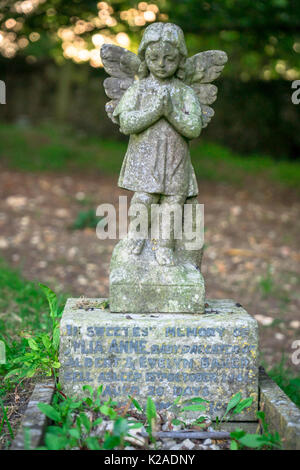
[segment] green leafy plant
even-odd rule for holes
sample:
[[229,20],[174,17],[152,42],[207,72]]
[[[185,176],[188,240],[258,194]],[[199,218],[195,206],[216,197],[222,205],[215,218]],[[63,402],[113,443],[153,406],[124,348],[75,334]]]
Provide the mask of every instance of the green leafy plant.
[[261,411],[257,411],[257,416],[260,422],[262,429],[262,434],[253,433],[247,433],[241,429],[237,429],[230,434],[231,439],[231,443],[230,450],[239,450],[245,448],[258,449],[256,450],[265,449],[277,449],[281,448],[281,440],[278,432],[273,433],[269,432],[268,426],[265,420],[265,413]]
[[[144,410],[135,397],[129,396],[130,401],[121,415],[118,412],[117,404],[110,398],[105,402],[101,396],[103,387],[101,385],[95,392],[88,384],[82,388],[88,395],[82,399],[73,399],[64,395],[60,390],[60,386],[58,383],[58,390],[55,394],[52,405],[40,403],[37,407],[54,423],[47,427],[44,444],[40,449],[54,450],[71,449],[108,450],[124,448],[129,445],[126,439],[130,436],[130,430],[144,426],[142,422],[134,421],[127,414],[131,402],[143,416]],[[270,433],[265,419],[265,415],[261,410],[257,414],[262,430],[262,434],[254,434],[248,433],[238,428],[230,434],[231,443],[230,450],[237,450],[246,448],[257,449],[269,449],[282,447],[278,433]],[[230,414],[233,416],[238,414],[253,403],[251,397],[242,400],[240,394],[235,394],[229,402],[225,413],[219,422],[224,419]],[[157,419],[157,413],[154,401],[148,396],[145,411],[147,422],[147,430],[150,441],[155,443],[154,431]],[[197,397],[183,401],[181,411],[205,411],[207,400]],[[111,430],[97,430],[98,426],[107,418],[114,423]],[[204,422],[205,416],[199,416],[192,424]],[[176,405],[180,404],[181,396],[176,401]],[[184,421],[178,420],[178,424]]]
[[17,378],[32,377],[39,373],[57,378],[56,370],[61,366],[58,359],[59,341],[59,320],[60,316],[58,307],[57,296],[52,290],[43,284],[39,284],[39,286],[45,295],[47,299],[50,311],[51,325],[51,333],[40,333],[34,336],[30,336],[29,334],[24,334],[24,337],[27,341],[27,348],[24,350],[12,360],[12,367],[5,377],[6,380],[13,376],[17,376]]
[[102,423],[103,419],[102,416],[92,421],[86,413],[87,409],[91,412],[99,412],[102,405],[100,398],[102,391],[102,387],[99,387],[96,392],[96,397],[94,400],[94,393],[90,386],[83,386],[83,390],[88,392],[88,396],[80,400],[75,400],[69,397],[65,397],[60,393],[55,393],[52,405],[41,403],[38,404],[38,408],[50,419],[55,423],[47,428],[45,436],[45,448],[49,450],[59,450],[67,448],[87,448],[92,450],[96,450],[100,449],[100,445],[91,434],[95,427]]
[[222,421],[227,420],[231,417],[241,413],[243,410],[251,406],[253,402],[253,397],[248,397],[242,400],[242,396],[240,392],[239,392],[233,396],[230,400],[227,406],[226,410],[224,414],[220,419],[219,416],[216,420],[217,425],[220,425]]
[[[17,270],[10,268],[0,257],[0,290],[2,295],[0,297],[0,339],[5,343],[6,355],[6,362],[0,365],[0,396],[4,396],[15,387],[15,382],[8,378],[4,381],[3,379],[6,374],[17,367],[12,360],[23,355],[29,350],[28,337],[32,336],[31,331],[35,335],[39,333],[50,331],[52,321],[49,314],[48,301],[37,284],[24,279]],[[60,312],[65,296],[60,295],[58,300]]]
[[[83,390],[88,393],[85,398],[78,400],[64,396],[60,393],[55,393],[52,405],[42,403],[38,404],[39,409],[55,424],[47,427],[44,445],[38,449],[57,450],[80,448],[78,449],[101,450],[109,450],[117,447],[122,448],[127,445],[126,437],[130,435],[130,430],[142,426],[142,424],[119,415],[116,410],[116,403],[109,399],[104,401],[101,397],[103,387],[101,386],[95,391],[88,385],[84,385]],[[96,434],[96,429],[103,421],[103,417],[108,418],[114,422],[113,427],[111,431],[103,431],[103,434]]]

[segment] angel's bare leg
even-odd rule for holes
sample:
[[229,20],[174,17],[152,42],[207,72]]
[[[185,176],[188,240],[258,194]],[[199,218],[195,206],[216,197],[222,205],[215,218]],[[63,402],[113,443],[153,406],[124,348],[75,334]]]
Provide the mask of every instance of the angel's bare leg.
[[[177,196],[162,196],[161,200],[162,212],[165,208],[167,214],[169,210],[170,218],[170,229],[169,238],[167,239],[160,238],[158,247],[155,253],[156,258],[157,262],[161,265],[175,265],[176,263],[174,252],[175,240],[175,235],[174,230],[175,226],[174,219],[174,213],[171,208],[177,209],[175,208],[182,208],[184,204],[186,199],[186,195],[179,195]],[[181,222],[182,220],[182,212],[181,214]]]
[[[146,207],[147,211],[147,225],[149,229],[151,221],[151,204],[157,204],[159,199],[160,195],[143,192],[135,192],[132,198],[131,203],[131,207],[136,204],[142,204]],[[143,249],[145,238],[136,238],[136,234],[135,230],[130,228],[130,225],[129,230],[128,237],[130,240],[130,251],[134,254],[139,255]],[[130,217],[130,223],[134,217]]]

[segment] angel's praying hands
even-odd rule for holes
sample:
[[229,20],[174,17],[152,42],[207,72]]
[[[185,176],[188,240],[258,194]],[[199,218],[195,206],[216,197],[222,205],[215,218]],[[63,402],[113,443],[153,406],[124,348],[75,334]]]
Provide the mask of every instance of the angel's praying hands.
[[120,113],[119,118],[120,128],[122,132],[126,135],[136,134],[141,132],[149,127],[162,117],[164,113],[165,103],[167,96],[167,91],[165,87],[161,87],[156,94],[148,104],[147,106],[142,107],[138,110],[134,105],[135,101],[132,101],[131,105],[128,103],[127,109]]

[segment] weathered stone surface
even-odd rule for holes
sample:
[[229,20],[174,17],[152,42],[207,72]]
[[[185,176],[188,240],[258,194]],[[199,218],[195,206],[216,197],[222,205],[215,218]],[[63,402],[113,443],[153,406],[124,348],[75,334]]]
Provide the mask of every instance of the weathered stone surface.
[[[211,84],[221,73],[227,60],[226,52],[212,50],[199,53],[189,59],[183,32],[179,26],[171,23],[156,22],[149,25],[145,30],[139,47],[137,56],[117,46],[104,44],[101,49],[101,56],[105,71],[112,76],[103,82],[107,96],[112,99],[105,109],[112,120],[120,125],[120,131],[130,136],[128,147],[122,166],[118,186],[134,192],[130,208],[129,244],[120,242],[115,249],[112,263],[110,293],[112,312],[181,312],[204,313],[204,284],[198,263],[186,263],[179,254],[176,229],[185,225],[182,208],[198,195],[198,187],[189,151],[189,140],[196,139],[215,113],[209,105],[217,98],[217,87]],[[152,217],[153,205],[159,205],[162,209],[172,211],[172,207],[177,206],[170,219],[169,234],[158,233],[156,250],[149,239],[157,237],[151,233],[155,223]],[[148,218],[141,236],[137,237],[136,225],[132,223],[136,217],[135,209],[137,205],[142,206]],[[141,258],[140,262],[127,256],[128,252]],[[202,256],[203,243],[198,249],[198,257]],[[160,266],[154,266],[152,248],[155,252],[156,263]],[[180,254],[189,250],[182,244]],[[163,217],[163,228],[168,226],[167,219]]]
[[266,421],[271,431],[278,432],[282,439],[283,447],[284,449],[295,450],[300,450],[300,410],[287,396],[269,376],[265,372],[261,367],[259,375],[260,399],[260,409],[265,412]]
[[111,314],[102,299],[86,299],[84,303],[77,299],[68,299],[61,321],[60,372],[60,381],[65,392],[70,395],[82,395],[82,385],[89,384],[95,388],[101,384],[104,384],[103,397],[111,396],[121,404],[128,400],[128,394],[133,395],[144,406],[147,396],[151,396],[155,401],[158,408],[165,408],[173,403],[176,398],[182,394],[186,399],[198,396],[209,400],[208,413],[213,419],[223,414],[230,399],[239,390],[243,397],[253,396],[254,400],[252,407],[235,418],[242,421],[254,421],[258,403],[257,332],[257,322],[240,306],[229,300],[215,300],[207,301],[206,315],[176,314]]
[[[204,280],[199,268],[187,260],[172,267],[159,265],[155,258],[156,243],[146,241],[143,251],[139,256],[132,254],[127,247],[128,240],[124,239],[115,247],[111,261],[110,272],[110,312],[132,313],[181,312],[204,313],[205,293]],[[179,257],[189,252],[183,251],[177,251]]]
[[[47,418],[45,414],[41,412],[37,406],[38,403],[45,403],[50,405],[54,391],[54,384],[52,380],[48,381],[43,383],[38,383],[35,387],[29,401],[17,434],[11,446],[10,450],[33,450],[41,445],[44,431],[47,423]],[[28,442],[26,442],[25,435],[26,431],[28,434]]]
[[133,53],[129,51],[124,48],[110,44],[104,44],[101,49],[100,55],[105,69],[107,73],[114,77],[123,79],[126,78],[133,78],[138,71],[140,65],[140,61],[138,57]]

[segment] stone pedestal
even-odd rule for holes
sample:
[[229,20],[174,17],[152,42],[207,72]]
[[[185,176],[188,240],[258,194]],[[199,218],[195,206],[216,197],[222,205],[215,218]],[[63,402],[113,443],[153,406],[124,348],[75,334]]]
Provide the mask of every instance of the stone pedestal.
[[60,357],[61,366],[59,379],[66,394],[71,396],[82,395],[82,386],[88,384],[95,388],[103,384],[103,396],[107,398],[110,396],[121,405],[128,401],[128,395],[133,395],[144,406],[148,395],[153,398],[158,409],[169,407],[179,395],[184,398],[201,397],[209,401],[207,409],[212,419],[223,414],[230,399],[236,392],[241,392],[243,398],[253,396],[253,406],[234,418],[243,421],[254,421],[258,403],[258,379],[257,350],[258,346],[257,323],[240,305],[230,300],[207,300],[205,314],[111,314],[104,299],[68,299],[61,321],[61,334]]
[[156,242],[146,240],[142,253],[138,256],[131,254],[128,248],[128,240],[124,239],[117,244],[112,255],[110,270],[110,311],[124,313],[171,313],[175,312],[186,313],[204,313],[205,293],[204,280],[200,270],[202,251],[186,251],[177,243],[175,254],[178,264],[173,266],[160,266],[155,259]]

